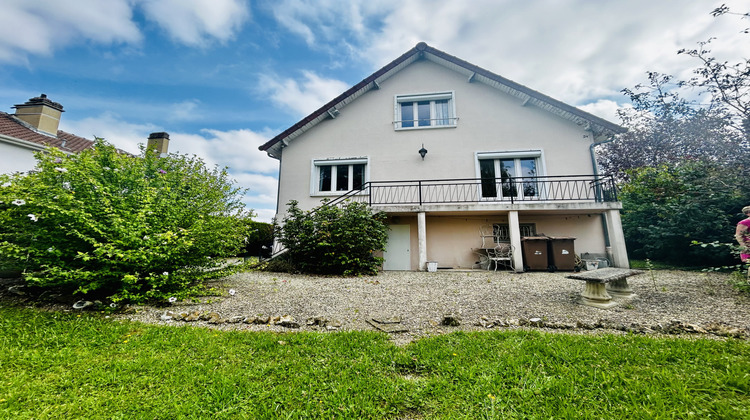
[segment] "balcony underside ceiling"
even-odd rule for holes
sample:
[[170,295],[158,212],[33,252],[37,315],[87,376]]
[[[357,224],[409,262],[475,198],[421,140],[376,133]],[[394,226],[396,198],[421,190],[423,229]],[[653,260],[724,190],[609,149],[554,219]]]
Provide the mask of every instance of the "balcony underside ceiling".
[[423,212],[438,216],[464,216],[469,217],[506,214],[510,211],[517,211],[522,214],[529,215],[568,215],[599,214],[612,210],[622,208],[622,204],[618,202],[594,203],[561,203],[517,203],[513,204],[505,203],[500,204],[488,203],[477,203],[457,205],[439,204],[411,205],[383,205],[373,206],[373,210],[384,211],[390,215],[405,216]]

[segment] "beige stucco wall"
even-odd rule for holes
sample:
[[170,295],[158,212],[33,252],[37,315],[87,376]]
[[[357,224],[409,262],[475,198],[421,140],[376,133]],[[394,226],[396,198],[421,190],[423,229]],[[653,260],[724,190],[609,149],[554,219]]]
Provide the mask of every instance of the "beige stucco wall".
[[[538,175],[593,175],[589,146],[594,140],[591,134],[573,123],[533,106],[524,106],[523,101],[481,83],[469,83],[465,76],[425,60],[415,63],[380,84],[380,90],[372,90],[343,108],[335,119],[326,120],[290,142],[283,150],[280,168],[279,210],[283,215],[288,201],[297,199],[304,210],[318,206],[323,196],[311,196],[314,160],[343,159],[367,159],[368,181],[464,178],[479,178],[476,153],[540,151]],[[507,210],[490,210],[480,204],[430,206],[420,209],[402,210],[395,223],[410,225],[411,266],[414,271],[420,269],[416,211],[426,211],[426,256],[428,261],[437,261],[440,267],[471,268],[478,259],[472,250],[481,246],[479,227],[483,224],[508,223]],[[574,236],[576,252],[605,253],[600,209],[588,213],[584,205],[551,203],[534,205],[536,209],[529,212],[519,209],[519,223],[535,223],[537,231],[552,236]],[[429,93],[453,91],[458,127],[408,130],[393,130],[395,95]],[[428,152],[424,160],[417,154],[423,143]]]
[[[508,218],[504,215],[481,217],[468,215],[464,217],[456,216],[433,216],[426,217],[427,247],[427,261],[437,261],[440,267],[471,268],[478,259],[474,251],[482,246],[480,235],[480,226],[495,223],[508,223]],[[604,254],[605,250],[600,214],[576,214],[574,215],[520,215],[519,224],[534,223],[538,234],[543,234],[553,237],[575,237],[575,252],[579,255],[586,252]],[[399,217],[399,224],[409,224],[411,228],[411,249],[415,251],[418,247],[416,217]],[[418,257],[416,252],[411,251],[411,263],[413,271],[418,269]]]
[[[380,89],[369,92],[343,108],[337,118],[327,120],[295,139],[283,150],[280,173],[280,188],[279,201],[282,213],[290,199],[299,200],[301,208],[311,208],[319,204],[321,197],[311,197],[312,159],[369,158],[369,180],[379,181],[448,178],[478,178],[475,154],[479,152],[497,152],[531,150],[542,150],[540,173],[548,175],[593,174],[588,148],[593,139],[583,129],[570,122],[533,106],[522,106],[522,101],[481,83],[468,83],[465,76],[428,61],[422,60],[413,64],[380,84]],[[405,94],[440,92],[454,91],[456,115],[459,119],[457,127],[399,131],[394,130],[394,96]],[[417,152],[423,143],[428,152],[424,162]]]

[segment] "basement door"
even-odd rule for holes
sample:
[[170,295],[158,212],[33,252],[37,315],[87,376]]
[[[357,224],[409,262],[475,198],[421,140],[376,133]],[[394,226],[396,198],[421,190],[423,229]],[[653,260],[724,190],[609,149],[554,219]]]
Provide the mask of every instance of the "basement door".
[[410,225],[390,225],[386,249],[383,255],[385,260],[383,266],[383,270],[411,270],[410,241]]

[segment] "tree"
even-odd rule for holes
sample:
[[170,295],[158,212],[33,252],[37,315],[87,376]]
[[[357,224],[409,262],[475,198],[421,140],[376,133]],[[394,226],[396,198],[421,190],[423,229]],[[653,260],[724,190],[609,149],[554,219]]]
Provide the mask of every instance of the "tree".
[[376,274],[384,259],[373,254],[385,250],[388,228],[385,222],[385,214],[381,212],[373,213],[365,203],[348,201],[341,207],[325,204],[310,211],[302,211],[298,206],[296,201],[292,200],[288,205],[287,215],[283,218],[283,223],[274,227],[279,240],[287,250],[288,261],[299,271],[307,273],[342,275]]
[[637,169],[631,172],[629,182],[623,186],[620,196],[623,203],[623,213],[622,222],[628,248],[632,257],[653,259],[683,265],[721,265],[730,264],[734,257],[724,249],[691,246],[694,240],[705,243],[726,242],[733,237],[734,226],[741,218],[741,208],[750,202],[750,179],[719,163],[696,160],[683,162],[679,165],[662,165]]
[[745,141],[750,141],[750,59],[744,59],[739,62],[732,64],[726,61],[721,62],[710,56],[710,52],[707,48],[713,39],[699,43],[699,49],[682,49],[678,53],[688,55],[699,60],[702,64],[694,70],[696,76],[682,83],[687,86],[703,88],[712,95],[711,101],[731,109],[730,122],[735,129],[744,134]]
[[[693,50],[683,49],[677,52],[699,60],[693,76],[690,80],[676,80],[671,76],[649,71],[647,84],[622,91],[631,99],[632,107],[620,111],[620,118],[629,131],[599,150],[600,164],[604,170],[615,175],[622,185],[623,227],[631,257],[650,258],[686,265],[723,265],[731,263],[732,255],[720,247],[691,247],[693,241],[704,243],[730,243],[736,222],[741,218],[740,208],[750,203],[750,108],[750,60],[744,58],[733,64],[713,58],[707,48],[712,38]],[[684,98],[695,93],[709,96],[709,101],[704,103]],[[712,11],[713,16],[732,14],[725,5]]]
[[615,175],[618,180],[628,181],[627,171],[643,167],[656,167],[663,164],[676,165],[683,161],[701,160],[718,162],[737,167],[746,167],[750,145],[733,125],[733,114],[722,104],[715,102],[703,108],[683,98],[678,91],[681,82],[675,82],[672,76],[649,71],[647,84],[622,90],[631,99],[632,107],[619,110],[622,125],[628,128],[627,132],[620,135],[614,142],[606,144],[598,152],[598,161],[603,171]]
[[[700,66],[694,70],[695,77],[682,83],[685,85],[704,89],[712,95],[712,102],[720,103],[731,109],[734,115],[731,121],[737,130],[744,133],[745,141],[750,141],[750,58],[744,58],[732,64],[727,61],[720,61],[710,55],[711,51],[706,48],[716,38],[711,38],[706,41],[699,43],[699,47],[695,49],[680,49],[677,54],[685,54],[700,61]],[[750,19],[750,13],[733,13],[727,5],[723,4],[711,12],[712,16],[716,17],[728,14]],[[750,34],[750,27],[742,32]]]
[[38,170],[25,175],[2,176],[0,180],[0,256],[18,267],[28,285],[59,288],[70,293],[109,298],[114,301],[139,301],[183,297],[198,290],[205,279],[222,275],[217,257],[236,255],[246,236],[243,219],[248,217],[240,200],[241,190],[234,187],[225,170],[208,169],[199,158],[172,154],[162,159],[150,151],[140,158],[125,154],[98,138],[94,148],[75,155],[67,155],[54,148],[37,154]]
[[[696,59],[699,65],[692,70],[695,76],[688,80],[677,80],[672,76],[648,71],[648,83],[638,85],[633,89],[623,89],[623,93],[630,98],[633,107],[621,109],[619,113],[622,123],[629,130],[612,142],[599,149],[598,157],[603,170],[613,174],[621,180],[627,180],[626,170],[642,167],[652,167],[662,164],[678,165],[680,161],[697,159],[720,162],[737,167],[747,168],[747,156],[750,151],[750,58],[740,58],[734,64],[716,59],[707,48],[714,39],[699,43],[697,49],[682,49],[677,52]],[[746,17],[750,15],[731,12],[727,6],[723,5],[710,13],[714,16],[735,15]],[[709,101],[701,103],[684,98],[698,93],[698,98],[708,95]]]
[[273,225],[269,223],[258,222],[250,220],[247,221],[248,234],[245,247],[245,256],[256,256],[266,258],[270,257],[272,251],[273,241]]

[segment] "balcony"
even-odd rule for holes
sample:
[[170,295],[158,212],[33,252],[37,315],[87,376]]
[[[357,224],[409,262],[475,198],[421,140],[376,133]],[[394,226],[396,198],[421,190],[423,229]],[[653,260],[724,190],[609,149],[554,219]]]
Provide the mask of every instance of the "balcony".
[[501,204],[564,202],[597,203],[618,202],[617,189],[612,176],[581,175],[566,176],[518,177],[427,180],[399,181],[373,181],[365,183],[361,188],[353,190],[331,201],[329,206],[349,200],[367,203],[371,206],[421,205],[432,204],[490,203]]

